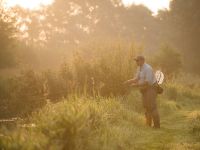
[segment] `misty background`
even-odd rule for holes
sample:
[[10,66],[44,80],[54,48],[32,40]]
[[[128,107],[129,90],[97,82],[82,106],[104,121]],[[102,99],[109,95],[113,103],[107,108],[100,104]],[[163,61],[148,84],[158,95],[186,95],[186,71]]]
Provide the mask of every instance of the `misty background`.
[[[200,11],[198,7],[200,3],[198,0],[175,0],[171,1],[169,10],[160,10],[156,16],[153,16],[151,11],[146,7],[142,5],[132,5],[128,7],[124,6],[121,0],[105,0],[101,1],[97,0],[55,0],[54,4],[46,6],[42,9],[36,10],[32,10],[15,7],[10,9],[6,9],[1,6],[0,21],[0,68],[5,74],[5,70],[17,68],[55,68],[63,62],[68,61],[77,51],[85,54],[86,59],[92,55],[95,48],[104,45],[111,45],[116,42],[126,46],[137,45],[147,57],[157,54],[160,48],[164,45],[172,48],[179,52],[183,60],[183,70],[199,74],[200,62],[199,58],[200,54],[199,48],[200,30],[199,20],[200,18]],[[126,52],[124,47],[124,54]]]

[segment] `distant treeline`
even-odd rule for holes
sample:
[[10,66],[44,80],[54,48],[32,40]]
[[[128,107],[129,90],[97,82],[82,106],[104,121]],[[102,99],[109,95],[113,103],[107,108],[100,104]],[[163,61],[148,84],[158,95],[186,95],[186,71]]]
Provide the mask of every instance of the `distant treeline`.
[[[9,68],[17,65],[20,66],[25,64],[28,65],[43,66],[51,68],[58,65],[64,58],[68,59],[73,56],[74,49],[78,47],[84,47],[89,49],[86,45],[89,43],[100,42],[105,41],[110,42],[121,39],[128,42],[132,43],[133,41],[142,45],[146,53],[151,55],[156,53],[162,43],[166,43],[175,49],[177,49],[182,56],[183,60],[183,67],[185,70],[199,74],[200,62],[200,46],[199,42],[200,36],[200,24],[199,20],[200,16],[200,0],[173,0],[170,5],[170,9],[160,11],[157,16],[152,16],[152,12],[142,5],[134,5],[126,7],[122,4],[121,0],[56,0],[53,4],[44,8],[44,9],[32,11],[16,7],[6,11],[1,5],[0,22],[0,69]],[[92,54],[92,47],[90,51]]]

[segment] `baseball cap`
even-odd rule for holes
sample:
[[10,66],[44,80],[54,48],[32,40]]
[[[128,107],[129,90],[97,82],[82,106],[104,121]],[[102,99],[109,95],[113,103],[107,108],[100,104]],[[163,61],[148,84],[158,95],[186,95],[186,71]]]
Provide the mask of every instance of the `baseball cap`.
[[145,57],[141,55],[138,56],[133,59],[136,61],[141,60],[145,60]]

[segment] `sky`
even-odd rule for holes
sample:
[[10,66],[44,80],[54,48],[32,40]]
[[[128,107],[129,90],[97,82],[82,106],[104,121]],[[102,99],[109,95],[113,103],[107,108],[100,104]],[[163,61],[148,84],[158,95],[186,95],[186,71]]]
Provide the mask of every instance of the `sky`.
[[51,4],[54,0],[6,0],[6,4],[8,7],[12,7],[13,6],[18,5],[25,8],[32,9],[36,9],[40,7],[40,5],[47,5]]
[[128,6],[129,5],[132,3],[138,4],[142,4],[149,8],[155,15],[157,13],[159,9],[168,9],[169,7],[170,0],[121,0],[125,3],[124,4]]
[[[164,7],[164,9],[169,8],[169,4],[170,0],[122,0],[125,5],[127,6],[131,4],[132,3],[138,4],[142,4],[146,6],[155,14],[156,14],[159,9],[163,9]],[[34,9],[39,8],[40,5],[47,5],[51,4],[54,0],[7,0],[7,6],[12,7],[10,6],[19,5],[25,8]]]

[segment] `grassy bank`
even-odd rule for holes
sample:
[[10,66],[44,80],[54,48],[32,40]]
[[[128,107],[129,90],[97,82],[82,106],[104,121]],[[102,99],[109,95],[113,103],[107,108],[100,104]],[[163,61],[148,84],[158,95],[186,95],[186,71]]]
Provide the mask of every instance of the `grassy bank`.
[[111,98],[99,98],[101,97],[89,98],[71,97],[56,104],[49,103],[41,110],[35,113],[27,119],[22,121],[19,121],[16,127],[9,129],[2,126],[0,140],[1,149],[76,149],[88,149],[121,150],[136,149],[140,150],[153,149],[172,149],[176,150],[193,149],[200,149],[200,144],[199,135],[200,131],[199,124],[200,104],[199,100],[200,96],[198,92],[193,91],[192,94],[190,89],[184,86],[182,87],[172,82],[167,85],[166,86],[165,94],[158,97],[159,110],[161,114],[161,124],[162,126],[160,130],[156,130],[146,127],[139,93],[134,91],[125,97]]

